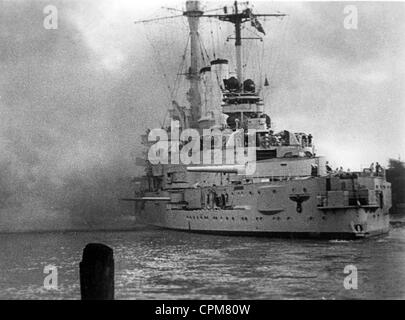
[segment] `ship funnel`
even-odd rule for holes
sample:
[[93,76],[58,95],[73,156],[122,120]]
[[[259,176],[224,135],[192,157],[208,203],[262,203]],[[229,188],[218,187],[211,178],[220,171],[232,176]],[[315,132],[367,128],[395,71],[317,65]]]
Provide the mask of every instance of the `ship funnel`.
[[218,124],[222,123],[221,114],[222,94],[223,86],[223,80],[228,78],[228,60],[222,59],[217,59],[210,62],[210,66],[205,68],[201,69],[201,78],[204,82],[206,89],[206,93],[207,95],[205,113],[206,117],[212,119],[212,115],[215,119],[215,122]]
[[228,70],[228,60],[224,59],[217,59],[210,62],[210,66],[203,67],[200,71],[201,89],[202,107],[201,114],[202,116],[199,120],[199,124],[200,128],[209,128],[216,124],[222,123],[220,107],[222,103],[222,93],[224,80],[228,78],[229,71]]
[[203,67],[200,71],[200,79],[202,83],[201,88],[201,113],[202,117],[199,120],[199,128],[209,128],[215,124],[215,120],[213,115],[215,109],[213,109],[214,105],[213,98],[213,84],[211,72],[211,66],[206,66],[208,67]]
[[211,62],[211,68],[213,79],[214,85],[216,82],[221,89],[223,88],[223,80],[228,78],[229,76],[229,71],[228,60],[224,59],[217,59],[212,61]]
[[202,114],[208,110],[210,108],[208,108],[212,103],[211,99],[212,85],[211,66],[206,66],[208,67],[203,67],[200,71],[200,79],[202,83],[201,90],[201,94],[203,107]]

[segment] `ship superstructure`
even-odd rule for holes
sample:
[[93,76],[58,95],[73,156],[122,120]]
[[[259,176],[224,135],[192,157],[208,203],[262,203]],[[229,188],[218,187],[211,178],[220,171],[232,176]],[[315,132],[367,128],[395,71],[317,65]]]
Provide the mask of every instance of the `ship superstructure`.
[[[199,1],[186,1],[186,10],[181,14],[187,18],[190,30],[190,65],[186,76],[190,85],[187,94],[188,106],[181,106],[175,101],[171,101],[170,118],[179,124],[179,132],[193,128],[201,135],[200,140],[204,140],[210,131],[221,132],[224,152],[227,148],[226,142],[230,139],[239,139],[239,145],[253,147],[249,142],[254,141],[254,171],[247,170],[250,163],[226,163],[224,157],[222,163],[183,163],[179,162],[155,163],[148,157],[148,152],[155,142],[151,140],[148,133],[141,137],[145,148],[145,175],[139,179],[135,198],[125,200],[136,201],[136,212],[139,222],[165,228],[195,232],[230,234],[300,237],[357,238],[386,233],[389,229],[388,211],[391,205],[391,195],[390,184],[386,181],[384,171],[342,172],[332,171],[324,158],[316,154],[312,135],[284,130],[275,132],[269,115],[265,113],[265,106],[254,80],[244,77],[242,62],[242,26],[247,23],[258,32],[266,33],[260,21],[261,17],[284,17],[285,13],[256,14],[246,3],[243,8],[236,2],[230,7],[224,7],[222,14],[212,14],[203,12]],[[231,72],[227,57],[215,58],[207,66],[201,63],[199,24],[205,17],[216,18],[225,23],[231,23],[234,27],[235,61],[235,72]],[[199,145],[200,158],[214,147],[215,137],[209,136],[213,143]],[[174,138],[173,127],[166,130],[169,141]],[[180,141],[177,147],[180,151],[186,142]],[[173,149],[169,149],[168,158],[172,160]]]

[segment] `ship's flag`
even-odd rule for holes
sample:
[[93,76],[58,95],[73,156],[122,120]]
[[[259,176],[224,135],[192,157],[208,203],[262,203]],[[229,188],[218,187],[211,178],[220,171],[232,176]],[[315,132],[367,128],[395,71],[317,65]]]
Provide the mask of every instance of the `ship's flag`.
[[264,34],[265,34],[265,31],[261,24],[255,15],[254,16],[251,10],[248,11],[250,18],[251,22],[251,26],[258,30],[260,32]]
[[292,145],[300,145],[300,144],[295,134],[291,132],[287,131],[288,132],[289,140],[289,144]]

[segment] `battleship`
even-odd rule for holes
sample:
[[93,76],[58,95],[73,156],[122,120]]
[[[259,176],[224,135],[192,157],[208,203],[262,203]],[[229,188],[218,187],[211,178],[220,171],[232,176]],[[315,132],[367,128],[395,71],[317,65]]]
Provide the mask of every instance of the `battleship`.
[[[167,133],[168,141],[174,140],[175,136],[191,129],[200,134],[199,142],[208,140],[212,143],[198,144],[199,159],[187,163],[174,161],[175,148],[170,144],[167,163],[152,161],[150,156],[157,140],[148,132],[141,137],[145,150],[141,161],[145,168],[145,175],[136,179],[135,197],[122,200],[135,201],[135,213],[138,222],[162,228],[192,232],[218,234],[302,238],[357,239],[389,233],[389,210],[391,206],[391,185],[386,181],[384,169],[378,167],[356,172],[333,171],[324,157],[317,155],[314,142],[315,138],[310,134],[285,130],[276,132],[261,95],[261,88],[267,81],[248,78],[244,75],[242,48],[247,38],[243,33],[244,27],[253,28],[256,32],[266,34],[260,19],[284,18],[285,13],[257,13],[246,3],[235,3],[221,9],[221,13],[204,12],[200,1],[188,1],[181,15],[188,20],[189,40],[188,72],[184,74],[189,84],[187,95],[188,105],[182,106],[174,100],[168,109],[172,123],[178,123],[178,132],[173,131],[173,126],[159,129]],[[204,65],[201,56],[199,25],[208,17],[233,26],[234,56],[234,70],[230,68],[229,57],[217,57]],[[225,142],[235,139],[242,146],[253,151],[254,157],[243,163],[210,163],[198,161],[208,153],[211,160],[211,151],[218,146],[223,152],[231,147]],[[180,140],[177,144],[178,151],[185,150],[186,142]],[[222,135],[218,144],[213,131]]]

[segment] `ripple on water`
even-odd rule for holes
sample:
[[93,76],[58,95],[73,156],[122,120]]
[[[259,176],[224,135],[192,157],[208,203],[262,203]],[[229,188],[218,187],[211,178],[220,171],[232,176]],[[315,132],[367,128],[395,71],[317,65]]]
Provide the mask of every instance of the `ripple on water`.
[[[0,299],[76,299],[80,297],[78,266],[84,246],[90,242],[102,242],[114,248],[116,277],[116,297],[123,299],[291,299],[322,299],[405,298],[405,229],[394,228],[387,237],[362,241],[281,240],[261,238],[210,236],[160,230],[140,230],[132,232],[113,232],[13,235],[0,235]],[[47,264],[58,265],[59,288],[56,292],[43,289],[43,267]],[[348,264],[357,265],[359,277],[359,289],[354,292],[349,292],[343,288],[344,268]]]

